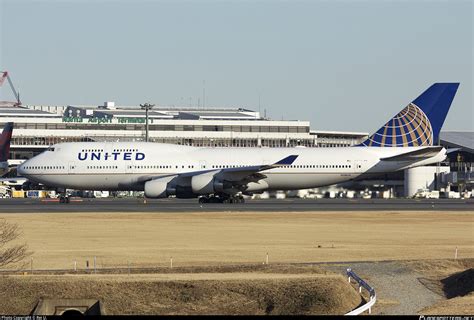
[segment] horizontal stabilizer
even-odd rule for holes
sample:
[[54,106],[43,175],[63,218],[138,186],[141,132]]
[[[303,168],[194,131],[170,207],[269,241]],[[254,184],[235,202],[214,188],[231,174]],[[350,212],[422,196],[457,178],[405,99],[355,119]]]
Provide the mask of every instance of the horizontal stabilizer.
[[389,157],[379,159],[382,161],[418,161],[430,158],[435,156],[444,148],[441,146],[436,146],[432,147],[428,147],[421,149]]
[[450,148],[449,150],[448,148],[446,153],[449,154],[455,152],[457,152],[463,149],[461,148]]

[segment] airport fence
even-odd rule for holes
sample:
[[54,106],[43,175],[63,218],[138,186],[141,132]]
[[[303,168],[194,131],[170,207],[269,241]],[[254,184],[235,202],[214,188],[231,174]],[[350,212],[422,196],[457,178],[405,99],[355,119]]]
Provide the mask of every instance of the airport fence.
[[369,294],[369,301],[364,304],[361,306],[345,314],[346,315],[359,315],[366,311],[370,314],[371,314],[371,309],[374,304],[375,304],[376,300],[376,296],[375,289],[373,288],[366,282],[362,279],[354,272],[349,267],[346,271],[348,278],[349,283],[351,283],[352,279],[358,284],[359,288],[359,293],[363,293],[362,292],[363,287]]
[[[124,264],[105,264],[103,260],[97,257],[85,260],[73,260],[69,267],[61,268],[44,268],[38,267],[38,261],[32,258],[20,267],[8,269],[0,269],[0,275],[49,275],[53,274],[57,275],[70,274],[68,275],[79,274],[83,275],[92,274],[114,274],[118,275],[129,274],[169,273],[194,272],[218,272],[253,271],[264,270],[269,267],[269,256],[267,252],[262,263],[238,263],[192,264],[176,264],[171,256],[168,262],[154,263],[135,263],[129,260]],[[273,265],[278,267],[278,264]]]

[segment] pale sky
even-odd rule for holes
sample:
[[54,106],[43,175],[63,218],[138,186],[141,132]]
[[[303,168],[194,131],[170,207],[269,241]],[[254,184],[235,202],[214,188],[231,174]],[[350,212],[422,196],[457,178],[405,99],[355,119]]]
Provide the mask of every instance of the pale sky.
[[[373,132],[434,82],[461,82],[460,88],[442,130],[474,130],[473,97],[473,1],[50,1],[0,0],[0,70],[8,70],[21,93],[23,104],[63,105],[72,104],[101,104],[105,101],[114,101],[119,105],[136,105],[147,102],[165,105],[202,106],[203,86],[205,80],[206,107],[243,107],[257,110],[266,111],[269,118],[310,120],[312,129]],[[9,88],[4,86],[0,91],[0,100],[13,100]]]

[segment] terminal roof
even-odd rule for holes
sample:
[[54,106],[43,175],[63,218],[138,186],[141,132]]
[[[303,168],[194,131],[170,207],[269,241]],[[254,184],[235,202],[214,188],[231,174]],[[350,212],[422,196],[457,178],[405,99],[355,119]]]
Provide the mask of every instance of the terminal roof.
[[474,132],[464,131],[442,131],[440,134],[440,139],[441,145],[448,146],[446,147],[460,148],[471,153],[474,153]]

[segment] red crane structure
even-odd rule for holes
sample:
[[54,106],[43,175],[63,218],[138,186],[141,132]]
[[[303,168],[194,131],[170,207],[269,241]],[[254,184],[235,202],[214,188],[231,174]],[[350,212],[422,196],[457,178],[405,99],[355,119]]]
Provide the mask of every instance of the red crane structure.
[[15,106],[20,106],[21,104],[19,92],[16,90],[10,77],[8,71],[0,71],[0,86],[1,88],[6,79],[7,80],[14,95],[16,100],[16,102],[0,101],[0,104],[12,104]]

